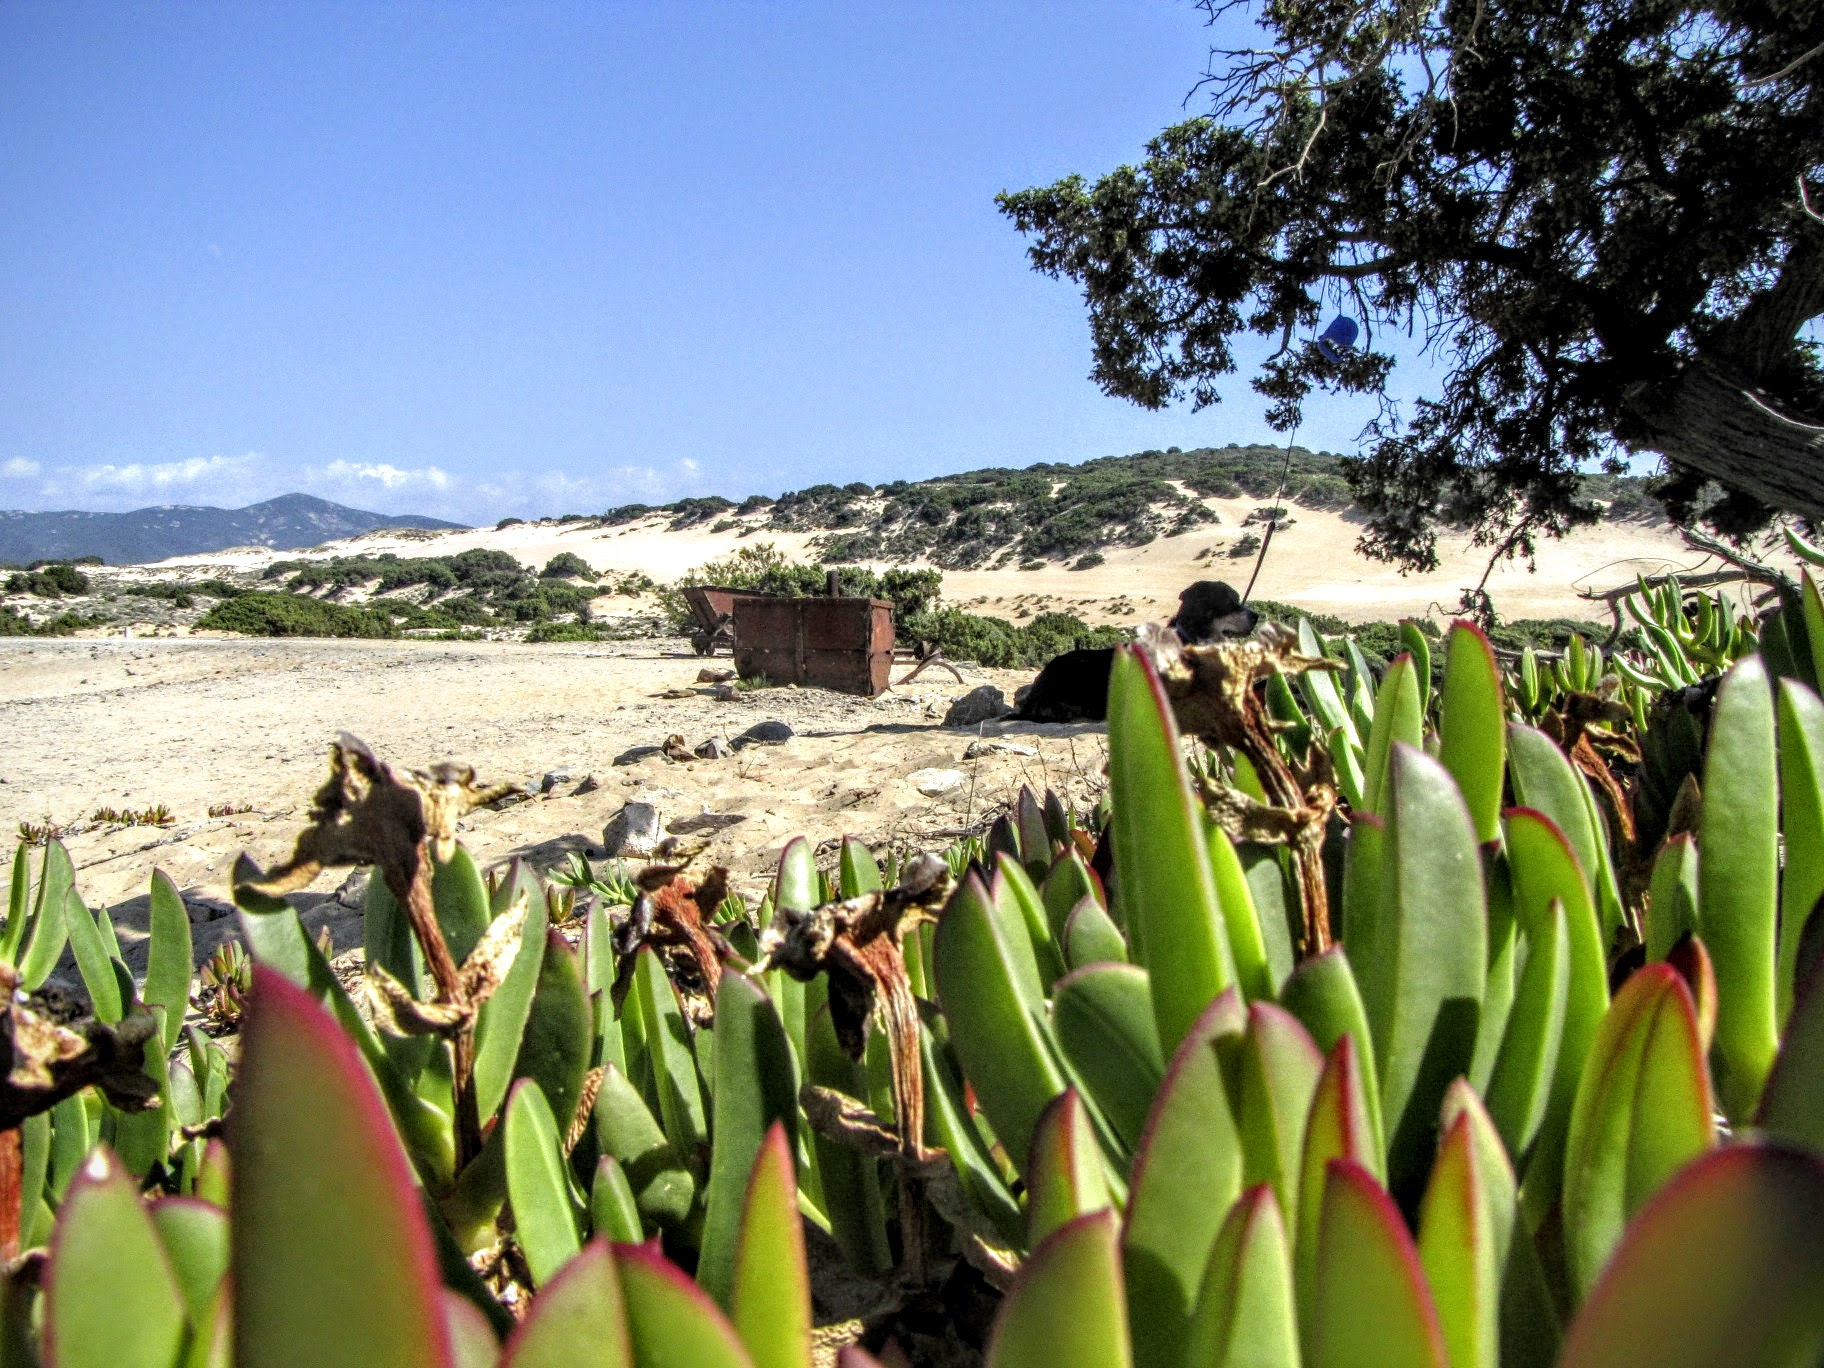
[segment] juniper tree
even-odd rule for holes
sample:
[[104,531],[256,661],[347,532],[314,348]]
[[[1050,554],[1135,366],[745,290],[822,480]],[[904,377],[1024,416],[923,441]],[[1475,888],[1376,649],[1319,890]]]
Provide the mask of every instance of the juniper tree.
[[[1347,475],[1369,519],[1363,549],[1418,568],[1433,566],[1439,520],[1474,525],[1485,542],[1564,529],[1597,516],[1578,470],[1640,450],[1664,456],[1674,511],[1740,532],[1778,511],[1824,517],[1824,356],[1805,332],[1824,307],[1824,4],[1817,0],[1675,3],[1664,0],[1278,0],[1260,13],[1258,48],[1214,51],[1203,85],[1210,112],[1162,132],[1139,165],[999,197],[1041,272],[1081,283],[1092,328],[1095,378],[1107,392],[1151,406],[1213,403],[1239,334],[1254,332],[1282,343],[1257,380],[1276,427],[1290,429],[1314,388],[1377,393],[1393,365],[1390,338],[1410,331],[1436,350],[1445,373],[1438,387],[1402,416],[1383,405]],[[1299,340],[1334,306],[1365,320],[1364,346],[1338,363]],[[1205,0],[1214,20],[1238,0]]]

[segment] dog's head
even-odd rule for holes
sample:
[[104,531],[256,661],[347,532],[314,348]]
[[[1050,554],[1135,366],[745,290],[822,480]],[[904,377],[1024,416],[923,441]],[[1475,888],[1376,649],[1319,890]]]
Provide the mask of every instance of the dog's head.
[[1250,634],[1258,622],[1258,614],[1247,607],[1229,584],[1218,581],[1197,581],[1180,594],[1179,608],[1169,624],[1187,644],[1202,644]]

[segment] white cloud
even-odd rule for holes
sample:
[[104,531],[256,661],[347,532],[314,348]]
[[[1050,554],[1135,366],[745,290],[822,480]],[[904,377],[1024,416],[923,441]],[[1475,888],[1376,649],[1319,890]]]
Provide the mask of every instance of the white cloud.
[[38,461],[14,456],[0,465],[0,477],[11,479],[27,479],[38,475],[43,468]]
[[376,482],[389,490],[415,485],[423,485],[438,490],[447,490],[451,484],[450,475],[434,465],[415,469],[402,469],[387,463],[353,462],[339,459],[330,463],[322,473],[329,479],[339,481],[367,481]]
[[133,462],[125,464],[106,463],[78,468],[73,472],[79,484],[90,489],[152,492],[189,487],[208,481],[216,482],[242,476],[259,458],[254,452],[236,456],[221,455],[164,462]]

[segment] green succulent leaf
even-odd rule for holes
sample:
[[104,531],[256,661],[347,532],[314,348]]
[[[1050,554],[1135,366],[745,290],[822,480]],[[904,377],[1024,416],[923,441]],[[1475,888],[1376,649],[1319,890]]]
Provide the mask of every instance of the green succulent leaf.
[[644,1042],[652,1070],[665,1134],[680,1157],[688,1160],[708,1144],[709,1132],[707,1116],[689,1031],[674,990],[657,953],[647,946],[637,952],[630,1000],[637,1002]]
[[1023,989],[1017,942],[1021,928],[1007,926],[978,877],[972,874],[959,886],[938,923],[933,944],[934,978],[957,1058],[994,1130],[1011,1154],[1026,1155],[1041,1111],[1067,1085],[1046,1037],[1042,1003],[1032,1003],[1029,989]]
[[1243,1186],[1269,1182],[1289,1223],[1296,1229],[1302,1155],[1308,1118],[1324,1067],[1324,1058],[1298,1020],[1274,1004],[1257,1002],[1249,1005],[1247,1032],[1232,1054],[1233,1105],[1241,1136],[1244,1156]]
[[[1545,815],[1528,809],[1513,809],[1507,813],[1506,828],[1517,920],[1530,939],[1556,933],[1541,929],[1555,901],[1563,907],[1568,980],[1549,1095],[1530,1150],[1523,1144],[1526,1118],[1531,1116],[1531,1093],[1521,1092],[1528,1105],[1505,1108],[1498,1116],[1504,1141],[1526,1164],[1525,1199],[1536,1223],[1557,1199],[1564,1173],[1563,1146],[1576,1091],[1600,1023],[1608,1007],[1607,964],[1591,894],[1569,841]],[[1519,1029],[1520,1006],[1510,1016],[1510,1031]]]
[[[964,1089],[947,1055],[935,1044],[930,1028],[920,1031],[920,1051],[925,1083],[927,1122],[937,1143],[947,1151],[975,1210],[983,1214],[1008,1245],[1017,1245],[1023,1235],[1025,1222],[983,1139],[979,1127],[971,1123]],[[883,1228],[879,1237],[880,1257],[878,1267],[884,1268],[891,1263]],[[875,1214],[879,1223],[878,1187],[875,1191]]]
[[153,870],[149,902],[149,933],[148,964],[142,995],[147,1007],[164,1007],[164,1052],[175,1049],[189,1005],[188,996],[191,978],[193,949],[189,916],[174,882],[161,870]]
[[[1243,862],[1227,833],[1212,820],[1206,824],[1210,866],[1239,985],[1249,1001],[1274,997],[1275,986],[1292,968],[1289,940],[1283,945],[1263,927]],[[1283,948],[1284,967],[1276,963]]]
[[603,1155],[598,1161],[591,1189],[589,1203],[591,1228],[594,1234],[618,1243],[639,1243],[644,1237],[644,1229],[639,1207],[623,1167],[613,1155]]
[[1449,772],[1420,750],[1398,744],[1391,760],[1381,858],[1381,891],[1369,918],[1352,913],[1345,930],[1376,1056],[1377,1081],[1387,1129],[1389,1175],[1394,1191],[1416,1195],[1433,1150],[1440,1104],[1451,1079],[1467,1071],[1473,1056],[1487,971],[1486,910],[1481,859],[1469,814]]
[[1367,785],[1364,810],[1383,816],[1388,812],[1388,793],[1396,743],[1422,749],[1424,710],[1417,673],[1410,654],[1401,654],[1390,663],[1376,698],[1372,729],[1369,734],[1364,770]]
[[74,871],[67,851],[61,842],[53,839],[46,844],[33,914],[19,922],[21,933],[27,935],[19,965],[21,986],[30,991],[38,989],[60,961],[68,934],[65,914],[66,898],[74,885]]
[[1382,1164],[1365,1104],[1360,1069],[1352,1037],[1341,1036],[1328,1054],[1311,1102],[1298,1169],[1295,1258],[1296,1283],[1301,1304],[1310,1305],[1315,1295],[1322,1202],[1330,1162],[1341,1159],[1354,1163],[1379,1181]]
[[227,1214],[216,1205],[193,1198],[172,1197],[159,1200],[151,1209],[153,1220],[174,1274],[190,1320],[197,1328],[206,1325],[229,1264],[229,1231]]
[[1396,1206],[1368,1172],[1346,1160],[1333,1160],[1328,1168],[1319,1221],[1315,1293],[1308,1309],[1304,1362],[1310,1368],[1354,1368],[1370,1356],[1378,1368],[1445,1368],[1448,1361],[1442,1332],[1415,1247]]
[[[1344,1036],[1352,1038],[1361,1091],[1371,1128],[1371,1149],[1378,1157],[1385,1154],[1386,1142],[1375,1071],[1371,1063],[1376,1057],[1358,987],[1344,945],[1336,945],[1301,962],[1281,987],[1278,1003],[1304,1025],[1319,1050],[1327,1056]],[[1383,1162],[1378,1158],[1370,1168],[1379,1173]]]
[[1526,940],[1526,958],[1486,1092],[1488,1110],[1510,1153],[1527,1154],[1543,1123],[1552,1094],[1564,1031],[1571,978],[1567,921],[1563,901],[1553,897],[1542,915],[1536,915]]
[[1700,934],[1698,906],[1698,844],[1692,833],[1682,832],[1666,840],[1654,862],[1644,929],[1644,939],[1647,958],[1653,961],[1663,961],[1683,936]]
[[723,972],[716,1000],[716,1031],[713,1133],[705,1224],[697,1276],[705,1291],[724,1307],[733,1310],[737,1271],[737,1253],[748,1185],[771,1127],[782,1126],[789,1145],[796,1133],[798,1078],[790,1045],[774,1004],[755,980],[730,968]]
[[773,887],[772,900],[775,908],[807,911],[817,906],[821,900],[818,870],[810,843],[802,837],[795,837],[782,849]]
[[106,943],[95,918],[73,887],[64,894],[64,919],[72,951],[98,1020],[110,1024],[119,1023],[125,1007],[119,985],[113,971]]
[[620,1163],[642,1219],[667,1230],[681,1228],[688,1219],[695,1200],[696,1182],[636,1089],[616,1067],[607,1065],[593,1111],[599,1151]]
[[1594,1283],[1630,1216],[1680,1167],[1715,1144],[1714,1107],[1695,1008],[1683,979],[1670,964],[1651,964],[1634,973],[1618,993],[1600,1027],[1572,1111],[1565,1158],[1564,1219],[1567,1258],[1574,1288],[1585,1293]]
[[1112,1206],[1112,1198],[1094,1131],[1077,1091],[1069,1088],[1051,1103],[1040,1117],[1027,1167],[1029,1244],[1034,1247],[1075,1218]]
[[61,1210],[48,1266],[44,1308],[46,1359],[62,1368],[167,1368],[175,1361],[187,1321],[182,1291],[150,1213],[141,1202],[134,1183],[109,1149],[93,1150],[72,1185]]
[[479,1114],[484,1120],[495,1115],[506,1100],[538,987],[547,945],[548,915],[543,896],[530,896],[519,946],[499,986],[482,1006],[477,1017],[473,1076]]
[[997,854],[990,890],[1002,916],[1009,925],[1009,940],[1017,944],[1018,937],[1011,927],[1021,927],[1030,950],[1030,956],[1038,978],[1038,994],[1042,998],[1065,969],[1062,951],[1056,942],[1039,892],[1021,863],[1006,853]]
[[811,1358],[812,1313],[811,1292],[790,1142],[783,1124],[776,1122],[768,1129],[749,1183],[736,1262],[731,1317],[757,1368],[802,1368]]
[[[850,1267],[864,1276],[876,1276],[891,1267],[892,1257],[885,1224],[885,1211],[877,1160],[813,1130],[809,1138],[821,1181],[825,1212],[831,1224],[831,1232]],[[856,1097],[866,1095],[867,1073],[860,1062],[850,1059],[837,1040],[827,1007],[819,1007],[807,1027],[807,1072],[810,1083]],[[966,1123],[944,1112],[948,1097],[936,1098],[928,1088],[927,1102],[935,1122],[953,1127],[944,1142],[953,1156],[970,1152],[957,1147],[958,1136],[967,1131]],[[961,1110],[960,1085],[955,1106]]]
[[1768,1136],[1824,1153],[1824,966],[1819,966],[1801,992],[1786,1025],[1785,1036],[1762,1099],[1757,1124]]
[[516,1082],[509,1097],[504,1121],[507,1186],[516,1234],[536,1284],[541,1286],[579,1251],[581,1237],[559,1133],[545,1096],[535,1080],[526,1077]]
[[1218,1042],[1237,1042],[1246,1028],[1246,1015],[1237,990],[1232,989],[1215,1000],[1178,1046],[1160,1083],[1132,1164],[1123,1251],[1135,1361],[1142,1368],[1162,1368],[1179,1362],[1184,1335],[1224,1213],[1241,1192],[1244,1161],[1241,1135],[1218,1054]]
[[1824,1349],[1824,1164],[1816,1156],[1752,1144],[1737,1144],[1712,1153],[1687,1166],[1638,1213],[1567,1335],[1562,1368],[1707,1368],[1717,1364],[1800,1365],[1817,1363]]
[[1066,921],[1082,900],[1088,898],[1103,907],[1104,900],[1099,882],[1076,849],[1067,849],[1046,875],[1040,885],[1040,894],[1054,938],[1061,944],[1067,944]]
[[533,1078],[539,1085],[561,1131],[567,1131],[576,1115],[588,1069],[593,1029],[593,1016],[583,979],[581,958],[558,931],[548,931],[532,1002],[523,1029],[513,1071],[514,1079]]
[[1131,1363],[1116,1224],[1114,1213],[1105,1210],[1081,1217],[1056,1231],[1030,1255],[1002,1305],[984,1356],[985,1368],[1127,1368]]
[[1094,896],[1085,896],[1073,907],[1064,921],[1060,936],[1066,960],[1073,970],[1099,963],[1126,963],[1128,956],[1127,941],[1102,905]]
[[[1780,928],[1778,954],[1778,1016],[1783,1023],[1794,1002],[1801,939],[1817,905],[1824,896],[1824,704],[1816,694],[1793,681],[1781,679],[1778,692],[1779,775],[1784,858],[1781,874]],[[1816,648],[1824,651],[1824,625],[1813,638]]]
[[230,1203],[235,1363],[266,1368],[307,1368],[348,1359],[348,1345],[359,1345],[363,1365],[434,1368],[450,1363],[450,1347],[440,1304],[437,1262],[411,1171],[381,1099],[355,1046],[313,996],[270,968],[256,965],[253,1004],[247,1019],[235,1092]]
[[1714,966],[1719,986],[1719,1011],[1715,1048],[1720,1096],[1727,1111],[1737,1118],[1752,1114],[1777,1047],[1775,978],[1779,847],[1778,824],[1779,803],[1774,707],[1766,670],[1756,656],[1740,661],[1723,680],[1714,705],[1703,783],[1704,800],[1699,829],[1699,926]]
[[1124,964],[1099,964],[1074,971],[1058,981],[1052,1003],[1052,1028],[1065,1060],[1129,1154],[1138,1145],[1151,1104],[1165,1071],[1153,1015],[1146,971]]
[[501,1368],[633,1368],[636,1363],[630,1339],[615,1254],[606,1240],[595,1239],[560,1269],[532,1302],[530,1311],[509,1337],[500,1358]]
[[1149,972],[1161,1048],[1170,1053],[1213,999],[1236,982],[1236,972],[1209,858],[1203,816],[1180,760],[1176,725],[1152,666],[1132,649],[1117,649],[1111,672],[1109,704],[1110,750],[1109,766],[1115,863],[1120,877],[1118,892],[1133,959]]
[[1454,622],[1445,640],[1445,682],[1437,722],[1437,759],[1457,782],[1481,843],[1501,840],[1501,778],[1507,770],[1507,701],[1501,697],[1501,670],[1482,630],[1465,622]]
[[1513,723],[1508,730],[1508,774],[1518,806],[1540,812],[1555,825],[1572,847],[1577,868],[1585,879],[1601,928],[1601,943],[1607,945],[1624,920],[1603,830],[1587,782],[1559,747],[1541,731]]
[[1290,1250],[1286,1229],[1269,1185],[1261,1184],[1247,1190],[1231,1207],[1213,1246],[1185,1344],[1184,1363],[1212,1368],[1244,1368],[1248,1365],[1296,1365],[1299,1361],[1299,1342]]
[[614,1253],[622,1288],[633,1363],[642,1368],[756,1368],[735,1329],[712,1300],[652,1245],[616,1246]]

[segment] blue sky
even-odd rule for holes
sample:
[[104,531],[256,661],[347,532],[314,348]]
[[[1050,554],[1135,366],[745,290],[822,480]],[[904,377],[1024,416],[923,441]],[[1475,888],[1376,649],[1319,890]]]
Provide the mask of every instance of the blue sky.
[[[124,508],[167,502],[237,505],[296,489],[371,508],[483,522],[717,492],[735,497],[829,481],[919,478],[977,466],[1081,459],[1154,447],[1274,440],[1242,372],[1216,409],[1149,413],[1096,390],[1078,291],[1032,273],[994,194],[1139,159],[1146,138],[1182,116],[1213,36],[1189,0],[1039,0],[1017,3],[379,3],[353,4],[0,4],[0,508]],[[1370,408],[1360,399],[1315,413],[1300,441],[1347,451]]]

